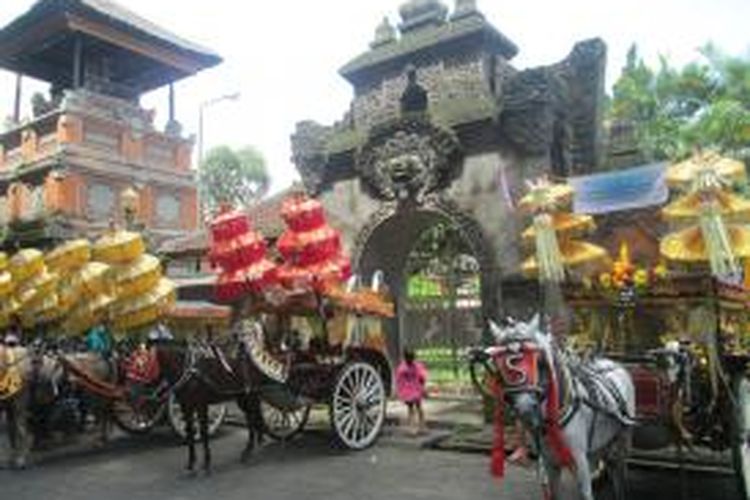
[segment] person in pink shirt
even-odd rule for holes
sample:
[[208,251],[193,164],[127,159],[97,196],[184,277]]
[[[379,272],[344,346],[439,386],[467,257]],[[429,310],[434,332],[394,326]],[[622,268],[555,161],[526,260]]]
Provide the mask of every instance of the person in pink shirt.
[[[422,400],[426,393],[426,385],[428,374],[426,367],[420,362],[415,360],[415,355],[413,350],[405,349],[403,355],[403,360],[399,365],[396,371],[396,385],[398,398],[406,404],[408,409],[408,426],[412,429],[414,434],[420,433],[426,431],[424,414],[422,406]],[[418,426],[414,427],[415,414],[416,414]]]

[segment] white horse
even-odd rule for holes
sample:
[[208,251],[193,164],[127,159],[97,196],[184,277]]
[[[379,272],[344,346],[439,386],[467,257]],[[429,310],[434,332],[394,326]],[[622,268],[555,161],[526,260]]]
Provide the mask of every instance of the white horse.
[[635,389],[629,373],[620,365],[608,359],[598,359],[584,362],[559,348],[549,334],[542,332],[538,315],[528,323],[511,323],[506,329],[489,322],[496,344],[486,349],[473,351],[471,367],[473,378],[478,387],[486,391],[486,387],[476,378],[476,364],[483,364],[486,370],[494,376],[500,390],[494,394],[502,399],[498,404],[508,404],[520,419],[531,436],[539,455],[539,471],[546,498],[560,499],[560,479],[562,470],[569,466],[574,472],[580,497],[584,500],[594,500],[592,484],[593,471],[600,467],[609,479],[616,499],[623,500],[626,494],[626,459],[630,446],[630,435],[635,413]]

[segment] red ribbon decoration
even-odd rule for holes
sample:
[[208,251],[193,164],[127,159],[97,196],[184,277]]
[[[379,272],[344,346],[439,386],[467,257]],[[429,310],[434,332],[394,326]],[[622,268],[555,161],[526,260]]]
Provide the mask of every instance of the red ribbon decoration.
[[560,407],[559,396],[559,386],[554,366],[550,366],[550,383],[548,387],[547,396],[545,434],[547,443],[557,464],[562,467],[570,467],[574,464],[572,454],[565,440],[560,424],[559,411]]
[[505,471],[505,444],[504,435],[505,431],[504,412],[504,396],[501,382],[494,377],[490,379],[491,391],[495,401],[494,418],[493,442],[491,452],[491,460],[490,469],[493,477],[503,478]]

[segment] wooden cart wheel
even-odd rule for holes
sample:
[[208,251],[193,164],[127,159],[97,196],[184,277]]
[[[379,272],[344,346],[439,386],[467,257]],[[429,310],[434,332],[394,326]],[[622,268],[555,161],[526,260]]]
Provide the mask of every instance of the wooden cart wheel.
[[734,384],[734,395],[736,403],[734,415],[734,425],[733,457],[736,475],[738,482],[740,493],[742,499],[750,499],[750,379],[742,373],[735,378]]
[[[170,424],[174,431],[183,439],[186,437],[185,423],[180,406],[174,394],[171,394],[167,405],[168,412],[167,413]],[[223,423],[227,413],[227,407],[225,404],[209,405],[208,415],[209,419],[208,425],[209,437],[214,436]],[[200,438],[200,429],[196,415],[195,425],[196,427],[196,438]]]
[[366,362],[350,362],[343,367],[336,378],[330,402],[331,422],[337,437],[343,445],[351,449],[360,450],[372,445],[378,437],[384,423],[387,400],[382,375],[377,368]]
[[301,406],[295,409],[288,410],[279,408],[265,401],[261,401],[261,413],[265,432],[274,439],[282,441],[289,440],[303,430],[308,420],[311,408],[310,405]]
[[117,426],[129,434],[145,434],[149,432],[157,425],[163,421],[166,411],[166,405],[162,402],[156,401],[152,401],[137,405],[126,400],[114,402],[113,411],[113,418]]

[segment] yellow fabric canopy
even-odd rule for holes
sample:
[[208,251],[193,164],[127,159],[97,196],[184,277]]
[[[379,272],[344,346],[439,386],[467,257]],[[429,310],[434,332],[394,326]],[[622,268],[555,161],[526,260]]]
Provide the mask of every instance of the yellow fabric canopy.
[[127,263],[141,256],[145,250],[145,245],[142,236],[138,233],[120,230],[116,230],[107,233],[97,240],[93,246],[93,259],[109,264],[122,264]]
[[[703,235],[699,226],[692,226],[684,230],[667,235],[660,243],[660,252],[666,258],[675,262],[689,263],[706,262],[710,259],[706,251]],[[729,225],[726,229],[729,240],[734,256],[741,259],[750,258],[750,229],[742,226]]]
[[[609,254],[605,249],[596,245],[587,242],[577,241],[569,241],[561,243],[560,248],[563,264],[567,268],[576,268],[587,265],[604,265],[608,263],[609,259]],[[536,276],[539,271],[536,258],[532,256],[524,261],[522,265],[522,271],[527,275]]]
[[[561,238],[566,238],[575,236],[579,236],[595,229],[595,225],[593,217],[589,215],[575,214],[564,212],[559,212],[551,214],[552,226],[556,234]],[[536,236],[536,232],[533,225],[527,228],[521,235],[526,240],[534,239]]]
[[162,278],[154,288],[148,292],[139,296],[119,301],[113,309],[112,313],[114,325],[117,330],[127,330],[146,325],[155,321],[172,307],[176,301],[176,286],[170,279]]
[[[697,191],[686,195],[674,201],[665,207],[662,211],[664,218],[671,221],[690,220],[700,218],[704,202],[704,194]],[[750,201],[732,193],[721,191],[713,194],[712,197],[721,216],[728,219],[736,221],[745,221],[750,219]]]
[[20,304],[23,309],[36,305],[49,296],[55,293],[59,277],[56,273],[51,273],[43,269],[42,272],[25,281],[17,287],[16,296]]
[[69,335],[77,335],[82,333],[91,328],[102,321],[113,302],[112,296],[102,294],[90,300],[80,303],[66,316],[62,331]]
[[119,266],[114,269],[114,277],[117,288],[117,293],[118,299],[123,299],[140,295],[146,293],[158,284],[161,277],[161,265],[159,259],[152,255],[144,254],[132,263]]
[[12,279],[12,275],[7,271],[0,271],[0,299],[3,299],[12,293],[14,288],[14,284]]
[[678,163],[671,165],[667,168],[666,177],[667,182],[670,186],[677,187],[689,187],[697,178],[702,170],[708,168],[714,171],[719,178],[734,180],[744,179],[746,176],[745,166],[743,162],[722,156],[714,152],[702,152],[694,155],[690,158]]
[[23,249],[13,255],[9,263],[9,268],[15,282],[18,284],[42,272],[45,267],[44,260],[44,256],[41,251],[34,249]]
[[78,268],[88,262],[91,257],[91,245],[88,240],[82,239],[77,239],[66,242],[60,245],[47,254],[45,259],[48,269],[62,274]]

